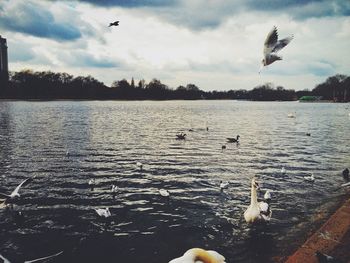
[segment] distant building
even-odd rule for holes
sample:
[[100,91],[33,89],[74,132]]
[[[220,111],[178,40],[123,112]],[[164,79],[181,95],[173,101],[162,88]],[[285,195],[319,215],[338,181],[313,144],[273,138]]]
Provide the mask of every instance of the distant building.
[[5,38],[2,38],[0,35],[0,89],[7,85],[9,76],[8,71],[8,59],[7,46],[7,42]]

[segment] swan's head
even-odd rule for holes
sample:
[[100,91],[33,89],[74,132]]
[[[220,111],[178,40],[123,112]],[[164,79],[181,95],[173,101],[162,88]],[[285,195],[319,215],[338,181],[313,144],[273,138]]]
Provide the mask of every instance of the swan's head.
[[210,263],[225,263],[225,258],[217,252],[215,251],[209,250],[207,251],[203,249],[199,248],[194,248],[190,249],[181,257],[172,260],[168,263],[193,263],[197,262]]
[[256,178],[253,178],[251,184],[251,185],[255,190],[259,190],[260,189],[259,184],[256,180]]

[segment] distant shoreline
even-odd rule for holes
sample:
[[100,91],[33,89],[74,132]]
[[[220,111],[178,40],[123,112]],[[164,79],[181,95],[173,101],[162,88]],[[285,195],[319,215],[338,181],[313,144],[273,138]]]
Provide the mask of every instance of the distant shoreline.
[[109,87],[91,76],[81,76],[75,77],[67,73],[46,71],[38,72],[28,70],[17,72],[11,72],[9,82],[0,89],[0,98],[4,99],[23,100],[37,100],[41,101],[58,100],[114,100],[121,101],[144,100],[164,101],[167,100],[235,100],[258,101],[289,101],[322,102],[327,101],[342,102],[346,102],[350,101],[350,77],[345,75],[338,74],[327,78],[325,82],[319,84],[312,90],[305,89],[296,91],[292,89],[286,89],[282,86],[276,85],[270,82],[259,85],[249,90],[244,89],[237,87],[234,89],[222,91],[218,90],[204,91],[194,84],[190,83],[184,86],[181,85],[175,88],[169,86],[156,79],[152,79],[148,84],[143,78],[136,83],[133,77],[130,82],[125,79],[114,81]]
[[18,101],[39,102],[60,101],[222,101],[253,102],[295,102],[304,104],[313,103],[332,103],[343,104],[350,103],[350,102],[337,102],[330,100],[310,101],[288,100],[290,101],[274,100],[249,100],[241,99],[243,100],[233,99],[18,99],[4,98],[0,98],[0,101]]

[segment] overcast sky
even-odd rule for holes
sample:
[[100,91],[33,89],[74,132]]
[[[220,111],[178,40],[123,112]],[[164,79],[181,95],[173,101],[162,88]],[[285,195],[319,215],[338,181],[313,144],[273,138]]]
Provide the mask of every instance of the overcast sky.
[[[10,70],[15,71],[26,69],[66,72],[75,75],[91,75],[109,86],[115,80],[125,79],[130,80],[132,76],[137,81],[142,78],[148,82],[155,77],[172,88],[192,83],[205,90],[251,89],[260,84],[270,82],[294,90],[310,89],[330,76],[338,73],[350,75],[350,0],[344,0],[202,0],[90,0],[72,1],[16,0],[0,0],[0,36],[7,38]],[[284,59],[272,64],[259,75],[258,72],[262,55],[263,43],[268,33],[274,25],[278,28],[279,36],[283,38],[293,34],[294,40],[280,52]],[[117,20],[121,21],[119,27],[108,27],[109,23]]]

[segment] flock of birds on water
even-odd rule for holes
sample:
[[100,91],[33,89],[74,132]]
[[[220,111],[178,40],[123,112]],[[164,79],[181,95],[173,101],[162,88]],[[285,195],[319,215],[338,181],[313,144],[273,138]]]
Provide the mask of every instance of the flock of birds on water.
[[[253,177],[251,180],[251,184],[250,203],[243,215],[246,222],[250,224],[262,223],[266,223],[270,221],[272,216],[272,210],[270,206],[272,195],[272,191],[266,190],[264,194],[263,201],[258,201],[258,192],[260,188],[257,178]],[[172,260],[168,263],[212,263],[225,263],[225,258],[216,251],[206,250],[199,248],[189,249],[183,256]],[[4,196],[3,204],[0,203],[0,208],[5,208],[13,211],[15,220],[23,220],[24,217],[21,211],[14,211],[14,205],[17,199],[21,197],[19,190],[33,178],[27,178],[20,183],[10,194],[0,193],[0,196]],[[94,209],[97,215],[102,218],[106,219],[112,216],[109,207]],[[55,254],[31,260],[23,261],[27,263],[45,261],[54,257],[60,256],[63,252],[63,250]],[[347,168],[342,171],[342,175],[345,182],[340,186],[343,187],[350,186],[350,182],[349,169]],[[165,189],[159,189],[159,194],[163,197],[170,198],[170,192]],[[218,187],[222,191],[229,187],[229,182],[220,181]],[[118,186],[112,184],[109,192],[114,196],[118,193]],[[95,179],[89,179],[88,184],[92,192],[97,184]],[[239,134],[234,138],[226,138],[228,143],[234,143],[239,144]],[[177,133],[175,139],[180,140],[186,140],[186,133]],[[313,174],[309,176],[304,176],[303,179],[311,183],[315,182],[315,178]],[[144,165],[140,162],[136,162],[135,165],[139,171],[143,171]],[[12,263],[10,261],[0,254],[0,258],[6,263]],[[320,258],[330,256],[317,252],[317,257]],[[280,173],[284,174],[288,171],[282,166]],[[70,153],[68,150],[65,154],[69,159]],[[188,130],[193,132],[193,128]],[[205,130],[209,131],[208,126]]]
[[[263,201],[258,202],[258,191],[260,190],[259,183],[255,177],[251,179],[251,192],[250,194],[251,200],[249,205],[244,213],[244,218],[246,222],[250,224],[261,223],[265,223],[269,222],[272,216],[272,211],[270,204],[272,197],[272,192],[266,189]],[[293,36],[278,40],[278,35],[277,28],[274,26],[267,36],[264,44],[262,64],[258,74],[263,68],[283,58],[276,53],[291,42]],[[212,250],[206,250],[199,248],[192,248],[187,251],[180,257],[173,259],[168,263],[225,263],[225,257],[217,252]],[[5,208],[13,210],[13,204],[16,199],[20,197],[19,191],[24,184],[32,179],[24,179],[10,194],[0,193],[6,199],[0,204],[0,208]],[[94,209],[98,216],[106,219],[112,216],[108,207],[102,208]],[[62,251],[55,254],[31,260],[23,261],[27,263],[45,261],[60,255],[64,252]],[[346,182],[340,186],[343,187],[350,186],[349,169],[345,168],[342,173],[343,177]],[[319,260],[326,260],[332,258],[317,251],[315,255]],[[227,143],[239,143],[240,136],[226,138]],[[164,197],[170,198],[170,192],[165,189],[159,189],[159,194]],[[177,140],[186,140],[187,133],[182,132],[175,135]],[[219,186],[220,190],[222,191],[229,186],[229,182],[220,181]],[[312,183],[316,180],[312,173],[310,176],[304,176],[304,180]],[[88,181],[89,187],[93,190],[96,184],[95,178]],[[112,184],[110,192],[114,196],[118,191],[118,187]],[[23,219],[23,215],[21,211],[14,211],[16,219]],[[135,164],[141,172],[143,169],[143,165],[140,161]],[[0,254],[0,258],[5,263],[11,263],[9,260]],[[109,24],[109,27],[115,26],[119,26],[119,20]],[[296,113],[289,113],[287,118],[296,118]],[[286,169],[282,166],[281,173],[286,174]],[[222,145],[221,149],[226,150],[226,145]],[[68,150],[65,154],[68,158],[70,154]],[[306,133],[306,136],[311,136],[311,133]],[[193,132],[193,129],[189,129],[189,132]],[[208,126],[205,130],[209,131]]]

